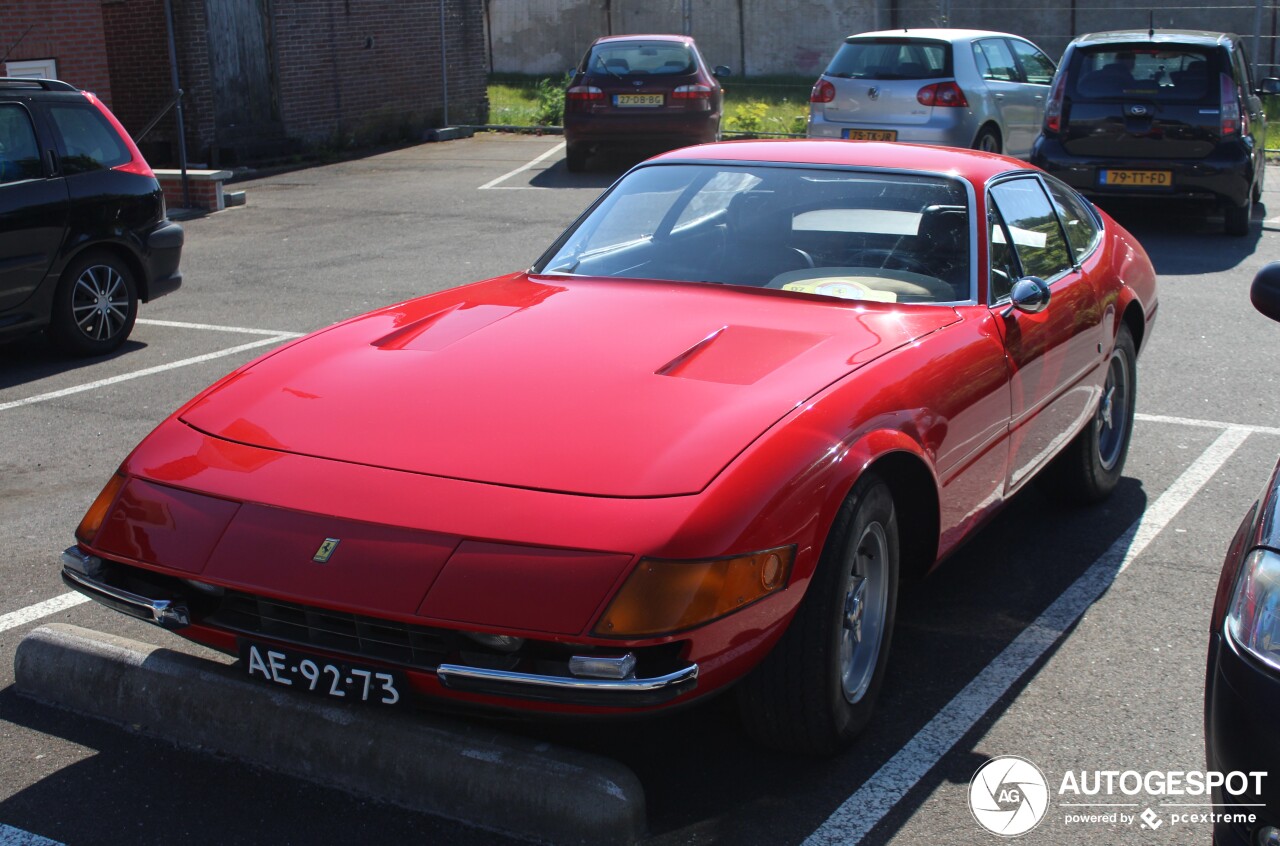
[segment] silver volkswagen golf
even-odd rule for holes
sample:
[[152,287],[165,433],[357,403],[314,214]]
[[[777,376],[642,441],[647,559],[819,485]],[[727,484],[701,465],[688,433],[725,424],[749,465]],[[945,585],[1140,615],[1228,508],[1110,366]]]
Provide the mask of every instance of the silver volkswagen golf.
[[1026,158],[1038,133],[1056,64],[1032,42],[1012,34],[962,29],[913,29],[862,33],[847,37],[811,91],[808,130],[809,137],[899,141],[978,149]]

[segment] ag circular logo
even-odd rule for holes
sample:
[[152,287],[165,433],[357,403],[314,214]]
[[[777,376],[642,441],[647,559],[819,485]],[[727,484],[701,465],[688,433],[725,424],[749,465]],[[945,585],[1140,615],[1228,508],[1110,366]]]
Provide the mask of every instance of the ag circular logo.
[[975,820],[985,829],[999,836],[1017,837],[1030,831],[1041,822],[1048,808],[1049,791],[1046,779],[1037,766],[1018,756],[999,756],[988,761],[973,775],[969,790],[969,805]]

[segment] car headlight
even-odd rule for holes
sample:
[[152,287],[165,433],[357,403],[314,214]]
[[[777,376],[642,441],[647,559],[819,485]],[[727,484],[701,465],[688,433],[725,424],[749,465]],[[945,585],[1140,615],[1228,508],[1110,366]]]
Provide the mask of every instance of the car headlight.
[[603,614],[594,631],[596,635],[605,637],[662,635],[685,630],[717,619],[742,608],[787,585],[795,547],[789,546],[738,556],[705,560],[676,560],[642,559]]
[[1252,552],[1245,560],[1236,584],[1226,622],[1227,629],[1234,642],[1251,655],[1280,672],[1280,554],[1266,549],[1259,549]]

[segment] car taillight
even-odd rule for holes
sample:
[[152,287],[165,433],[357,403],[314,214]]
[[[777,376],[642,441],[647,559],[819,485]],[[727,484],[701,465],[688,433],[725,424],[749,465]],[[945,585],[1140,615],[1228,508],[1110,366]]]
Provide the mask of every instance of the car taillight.
[[585,102],[604,101],[605,96],[602,90],[598,87],[585,85],[571,87],[567,90],[566,95],[567,100],[575,102]]
[[709,86],[698,84],[684,85],[675,88],[672,95],[673,99],[710,99],[712,90]]
[[1223,137],[1239,135],[1242,130],[1241,111],[1238,94],[1234,82],[1228,74],[1222,73],[1220,77],[1220,107],[1221,133]]
[[833,101],[835,97],[835,87],[828,81],[824,79],[819,79],[812,88],[810,98],[810,103],[828,103]]
[[951,107],[965,107],[969,105],[963,92],[955,82],[941,82],[922,87],[917,94],[918,102],[926,106]]
[[1065,83],[1065,74],[1060,74],[1054,85],[1049,101],[1046,106],[1044,124],[1046,132],[1057,133],[1062,130],[1062,117]]

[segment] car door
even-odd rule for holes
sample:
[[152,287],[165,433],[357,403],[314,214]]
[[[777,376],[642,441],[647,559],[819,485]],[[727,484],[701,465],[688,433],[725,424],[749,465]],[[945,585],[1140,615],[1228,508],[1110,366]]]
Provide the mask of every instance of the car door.
[[[1038,177],[1029,174],[995,183],[988,191],[989,277],[989,304],[995,313],[1011,371],[1011,410],[1008,484],[1010,493],[1047,462],[1084,424],[1096,406],[1102,386],[1104,338],[1103,312],[1095,283],[1081,270],[1073,244],[1087,240],[1073,232],[1070,242],[1054,205]],[[1024,276],[1041,277],[1050,287],[1049,305],[1035,314],[1010,306],[1012,282]]]
[[1038,129],[1039,115],[1043,108],[1043,100],[1038,112],[1033,90],[1023,82],[1016,58],[1007,40],[1003,38],[985,38],[974,42],[975,59],[991,100],[989,106],[999,117],[1003,139],[1002,152],[1011,155],[1025,157],[1029,155],[1031,146]]
[[49,271],[65,236],[68,217],[68,190],[64,180],[51,174],[50,146],[40,142],[35,117],[24,102],[0,102],[0,323],[5,322],[4,314],[21,306],[31,295]]
[[[1021,79],[1021,96],[1031,123],[1025,127],[1026,135],[1020,138],[1019,146],[1010,148],[1012,154],[1022,158],[1029,156],[1031,147],[1039,133],[1050,88],[1056,69],[1054,62],[1031,42],[1010,38],[1008,43],[1013,52]],[[1022,145],[1021,138],[1025,138],[1025,146]]]
[[1244,134],[1251,140],[1255,173],[1266,169],[1266,121],[1262,100],[1259,96],[1252,73],[1252,67],[1242,44],[1232,43],[1230,53],[1230,64],[1240,94],[1242,117],[1248,116]]

